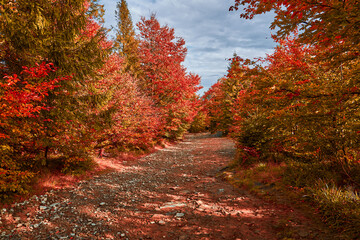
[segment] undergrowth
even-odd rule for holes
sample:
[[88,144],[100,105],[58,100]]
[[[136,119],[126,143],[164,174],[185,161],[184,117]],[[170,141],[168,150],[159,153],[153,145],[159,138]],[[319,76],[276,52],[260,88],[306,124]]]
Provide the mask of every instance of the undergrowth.
[[340,239],[357,239],[360,235],[360,195],[357,188],[356,181],[356,173],[353,167],[352,178],[347,173],[344,177],[344,171],[339,171],[339,165],[333,162],[311,163],[288,162],[287,164],[283,163],[260,162],[247,166],[240,166],[232,162],[232,171],[226,173],[226,177],[232,183],[238,186],[242,186],[259,195],[268,199],[279,201],[284,201],[295,203],[297,207],[315,212],[318,212],[331,231]]
[[162,147],[174,142],[168,141],[164,141],[158,144],[154,147],[144,150],[142,149],[122,151],[122,149],[107,149],[105,156],[101,157],[67,157],[60,155],[50,155],[46,164],[38,166],[31,171],[17,171],[13,171],[18,179],[15,182],[13,176],[3,170],[0,164],[0,208],[9,206],[15,202],[23,201],[34,195],[44,194],[46,191],[68,187],[79,181],[92,178],[96,174],[103,174],[114,170],[112,165],[106,165],[111,162],[133,161],[142,157],[155,151],[156,147]]

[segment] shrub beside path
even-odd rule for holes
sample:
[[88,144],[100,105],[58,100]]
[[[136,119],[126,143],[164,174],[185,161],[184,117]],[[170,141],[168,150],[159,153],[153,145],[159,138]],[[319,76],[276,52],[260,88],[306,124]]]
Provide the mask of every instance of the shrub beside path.
[[235,149],[232,141],[225,138],[217,138],[207,134],[193,134],[187,136],[183,142],[160,150],[136,161],[117,161],[113,158],[112,171],[78,183],[73,187],[49,192],[45,195],[35,196],[24,202],[15,204],[9,209],[0,209],[0,239],[177,239],[181,240],[192,239],[278,239],[289,227],[296,239],[327,239],[322,231],[300,212],[288,206],[264,201],[242,190],[235,188],[217,176],[234,157]]

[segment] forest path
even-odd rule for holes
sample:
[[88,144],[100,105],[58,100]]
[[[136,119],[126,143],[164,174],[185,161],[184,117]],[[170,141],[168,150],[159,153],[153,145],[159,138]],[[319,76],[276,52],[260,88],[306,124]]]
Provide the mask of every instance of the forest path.
[[[53,191],[41,196],[36,196],[5,211],[0,209],[0,239],[177,239],[181,240],[190,239],[278,239],[279,226],[290,224],[296,227],[298,239],[311,239],[309,230],[310,222],[290,207],[268,203],[232,186],[228,183],[216,177],[221,170],[233,159],[235,152],[233,141],[225,138],[217,138],[207,134],[194,134],[187,136],[184,141],[151,154],[136,161],[120,162],[113,161],[114,170],[110,172],[79,183],[71,188]],[[284,218],[290,221],[284,223]]]

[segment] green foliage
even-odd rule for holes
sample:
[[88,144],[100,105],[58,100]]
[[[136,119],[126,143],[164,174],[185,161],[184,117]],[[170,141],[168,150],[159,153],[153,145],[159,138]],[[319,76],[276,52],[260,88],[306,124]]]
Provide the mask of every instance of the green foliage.
[[138,49],[139,42],[136,38],[136,36],[131,17],[131,15],[128,9],[127,3],[125,0],[121,0],[117,5],[117,9],[116,14],[118,23],[117,36],[116,34],[115,47],[123,58],[124,56],[125,62],[124,71],[130,73],[133,77],[137,78],[141,75],[140,62],[139,58]]

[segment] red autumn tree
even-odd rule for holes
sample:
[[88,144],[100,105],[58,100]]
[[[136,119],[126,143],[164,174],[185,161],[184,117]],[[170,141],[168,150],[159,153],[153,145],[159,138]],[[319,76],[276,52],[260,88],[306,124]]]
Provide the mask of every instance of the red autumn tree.
[[40,115],[40,111],[52,111],[47,105],[45,99],[56,88],[58,88],[61,81],[69,81],[72,77],[60,77],[53,79],[49,77],[49,74],[56,71],[54,65],[50,63],[42,63],[32,67],[23,67],[23,71],[19,74],[5,75],[0,81],[0,179],[0,199],[7,196],[7,193],[12,192],[24,193],[25,189],[24,184],[29,182],[29,178],[33,175],[29,168],[33,164],[32,159],[37,154],[36,149],[38,149],[40,143],[36,141],[37,136],[43,134],[46,130],[44,127],[43,122],[49,121],[49,119],[43,119]]
[[142,89],[155,101],[157,106],[164,116],[166,122],[163,134],[169,138],[180,138],[189,126],[192,119],[196,114],[194,106],[197,100],[196,93],[199,89],[200,78],[196,75],[187,73],[185,67],[181,64],[184,62],[187,50],[185,47],[185,41],[181,38],[176,38],[174,34],[174,29],[167,26],[161,27],[155,16],[154,14],[148,19],[143,18],[137,25],[140,31],[139,55],[141,62],[142,71],[144,75],[141,82]]
[[223,83],[221,78],[218,82],[211,86],[209,90],[205,92],[204,96],[202,98],[202,103],[205,107],[208,117],[208,126],[211,132],[220,131],[224,131],[224,128],[222,127],[222,123],[221,119],[224,117],[222,105],[222,101],[224,97],[224,93],[221,91]]
[[95,86],[100,93],[107,94],[106,100],[101,105],[95,112],[94,119],[98,118],[99,125],[96,129],[96,137],[97,145],[94,147],[100,149],[100,153],[105,149],[123,151],[143,151],[148,149],[158,142],[160,127],[162,124],[162,116],[157,112],[152,100],[141,92],[137,81],[128,73],[124,73],[125,64],[125,60],[116,53],[114,53],[109,58],[103,69],[100,72],[103,77]]

